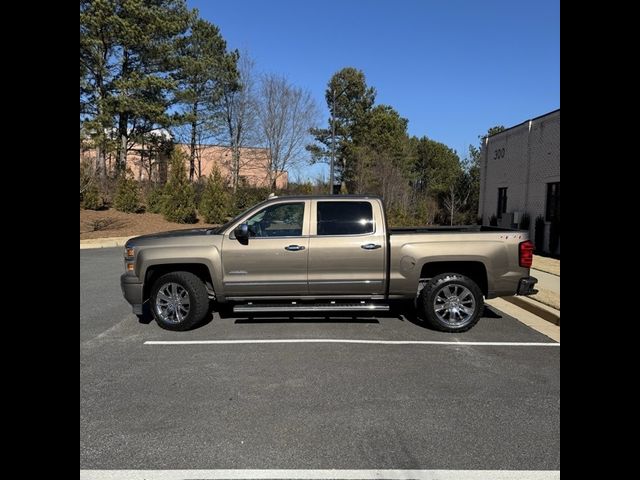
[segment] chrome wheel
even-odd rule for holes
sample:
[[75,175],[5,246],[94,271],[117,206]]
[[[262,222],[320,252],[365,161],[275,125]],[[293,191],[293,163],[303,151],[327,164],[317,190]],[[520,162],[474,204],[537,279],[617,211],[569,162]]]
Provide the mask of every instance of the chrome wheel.
[[447,324],[458,327],[470,322],[476,309],[476,302],[473,294],[468,288],[462,285],[454,283],[451,283],[442,287],[434,297],[433,306],[438,319]]
[[161,286],[156,295],[155,304],[156,313],[166,322],[175,323],[181,323],[188,316],[190,309],[190,301],[189,294],[185,288],[180,284],[171,282]]

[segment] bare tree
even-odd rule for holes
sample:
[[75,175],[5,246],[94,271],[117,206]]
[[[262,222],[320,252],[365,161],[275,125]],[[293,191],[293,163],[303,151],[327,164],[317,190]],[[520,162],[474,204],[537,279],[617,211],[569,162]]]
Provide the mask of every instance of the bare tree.
[[224,81],[221,86],[220,106],[224,127],[220,138],[222,143],[228,145],[231,152],[230,160],[227,166],[231,174],[231,183],[234,193],[238,187],[241,169],[256,160],[254,156],[246,147],[254,145],[257,141],[257,109],[255,95],[255,85],[254,62],[244,51],[241,56],[236,50],[229,55],[228,64]]
[[316,125],[318,117],[318,107],[308,91],[290,85],[284,77],[270,74],[264,76],[261,83],[260,98],[258,105],[258,117],[263,141],[268,150],[268,177],[270,188],[276,188],[278,178],[289,168],[299,164],[303,159],[306,144],[310,135],[309,130]]
[[443,201],[443,205],[448,212],[450,217],[450,225],[454,225],[455,214],[461,210],[466,205],[470,195],[471,189],[468,181],[463,173],[456,181],[451,183]]

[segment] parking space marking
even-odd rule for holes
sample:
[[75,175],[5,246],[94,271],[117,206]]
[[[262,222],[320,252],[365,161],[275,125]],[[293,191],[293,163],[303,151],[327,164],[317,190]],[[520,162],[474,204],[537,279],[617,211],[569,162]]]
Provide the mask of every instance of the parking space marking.
[[525,480],[560,480],[560,470],[275,470],[221,470],[80,470],[80,480],[236,480],[242,479],[279,480],[287,479],[294,480],[326,479],[341,480],[364,480],[377,479],[400,480],[410,479],[423,480]]
[[149,341],[144,342],[145,345],[190,345],[245,344],[273,344],[296,343],[333,343],[356,344],[408,345],[454,345],[463,346],[467,345],[472,346],[527,346],[560,347],[560,342],[489,342],[457,341],[436,341],[404,340],[375,340],[353,339],[248,339],[246,340],[179,340],[171,341],[167,340]]

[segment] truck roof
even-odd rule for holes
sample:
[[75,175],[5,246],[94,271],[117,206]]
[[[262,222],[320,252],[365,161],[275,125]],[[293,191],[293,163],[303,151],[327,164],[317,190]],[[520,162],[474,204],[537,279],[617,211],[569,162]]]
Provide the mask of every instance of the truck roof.
[[323,195],[291,195],[271,196],[266,200],[287,198],[288,199],[299,199],[303,200],[308,199],[340,199],[342,198],[351,200],[356,199],[373,199],[382,200],[381,196],[375,195],[353,195],[349,194],[345,195],[339,195],[337,194],[333,195],[325,194]]

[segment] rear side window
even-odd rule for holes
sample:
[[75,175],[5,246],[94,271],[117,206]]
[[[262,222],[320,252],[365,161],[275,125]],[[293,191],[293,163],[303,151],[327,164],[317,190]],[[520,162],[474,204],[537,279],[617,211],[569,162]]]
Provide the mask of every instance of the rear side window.
[[348,235],[372,233],[374,230],[372,207],[371,202],[350,202],[333,201],[329,202],[317,202],[317,235]]

